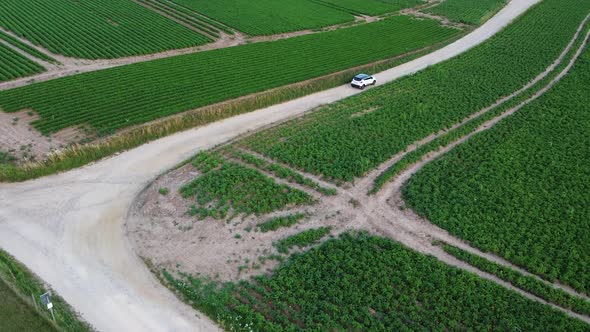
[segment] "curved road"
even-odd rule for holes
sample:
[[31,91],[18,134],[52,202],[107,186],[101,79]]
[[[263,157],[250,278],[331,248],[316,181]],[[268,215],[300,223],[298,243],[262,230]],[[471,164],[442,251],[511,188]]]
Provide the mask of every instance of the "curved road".
[[[346,86],[342,86],[170,136],[139,147],[80,169],[28,182],[15,184],[0,184],[0,246],[21,261],[48,283],[90,323],[100,331],[207,331],[219,329],[209,319],[181,303],[157,281],[131,249],[124,234],[123,225],[129,207],[136,196],[152,179],[203,149],[207,149],[243,134],[301,114],[323,104],[334,102],[361,92]],[[513,0],[490,20],[470,34],[438,51],[376,75],[380,83],[389,82],[455,56],[487,40],[518,16],[540,0]]]

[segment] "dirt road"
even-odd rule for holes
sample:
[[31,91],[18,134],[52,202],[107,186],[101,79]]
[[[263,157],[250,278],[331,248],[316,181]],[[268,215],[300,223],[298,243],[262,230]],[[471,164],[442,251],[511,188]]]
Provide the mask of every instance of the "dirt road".
[[[320,105],[339,100],[361,92],[345,85],[281,104],[173,135],[77,170],[25,183],[0,185],[0,245],[44,279],[100,331],[202,331],[217,330],[216,326],[203,315],[198,316],[159,284],[131,249],[123,233],[123,223],[130,205],[137,194],[156,176],[199,151],[227,141],[237,136],[309,111]],[[415,72],[459,54],[484,41],[496,33],[518,16],[540,0],[513,0],[500,12],[481,27],[454,43],[433,53],[376,75],[381,84]]]

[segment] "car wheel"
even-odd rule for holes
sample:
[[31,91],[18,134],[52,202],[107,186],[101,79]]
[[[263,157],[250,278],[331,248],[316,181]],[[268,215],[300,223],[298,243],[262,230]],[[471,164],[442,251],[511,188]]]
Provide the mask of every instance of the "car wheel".
[[376,80],[374,80],[372,84],[372,85],[376,85]]
[[365,89],[365,85],[363,84],[360,88],[361,90]]

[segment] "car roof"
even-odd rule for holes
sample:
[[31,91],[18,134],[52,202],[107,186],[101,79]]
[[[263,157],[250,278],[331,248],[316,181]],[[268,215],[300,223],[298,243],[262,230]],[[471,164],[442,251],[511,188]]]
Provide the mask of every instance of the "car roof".
[[361,79],[369,77],[370,75],[362,73],[355,76],[355,78],[357,78]]

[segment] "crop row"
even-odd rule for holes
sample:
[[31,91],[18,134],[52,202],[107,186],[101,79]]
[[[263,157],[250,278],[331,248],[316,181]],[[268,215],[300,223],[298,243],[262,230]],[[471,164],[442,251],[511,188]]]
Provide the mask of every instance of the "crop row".
[[45,71],[44,67],[32,61],[0,42],[0,82],[28,76]]
[[447,17],[454,21],[459,22],[478,25],[481,24],[491,17],[503,6],[507,3],[507,0],[480,0],[476,1],[468,0],[445,0],[439,4],[423,11],[424,12]]
[[48,62],[55,63],[59,63],[58,61],[47,55],[30,46],[11,36],[0,31],[0,39],[1,39],[20,49],[33,56],[37,58]]
[[306,186],[317,191],[322,194],[330,196],[338,194],[337,193],[336,189],[323,187],[315,181],[308,178],[289,168],[276,163],[268,162],[249,153],[237,149],[233,147],[224,148],[224,153],[233,158],[236,158],[259,169],[267,171],[280,178],[285,179],[290,182],[299,184],[303,186]]
[[316,243],[331,232],[331,227],[321,227],[319,228],[309,229],[287,237],[276,242],[274,245],[279,253],[287,254],[291,248],[295,247],[302,248],[309,246]]
[[420,0],[366,0],[362,1],[350,0],[309,0],[320,3],[349,12],[355,15],[368,15],[373,16],[388,13],[415,6],[424,3]]
[[444,244],[443,248],[446,252],[467,263],[481,270],[492,274],[506,281],[519,288],[564,308],[566,308],[583,315],[590,316],[590,302],[578,297],[573,296],[562,290],[551,286],[531,276],[526,276],[519,272],[509,268],[490,261],[477,255],[472,254],[456,247]]
[[[0,105],[6,112],[13,112],[25,108],[33,108],[42,118],[33,124],[45,135],[67,127],[86,124],[101,132],[110,132],[117,129],[233,98],[321,76],[352,67],[395,56],[430,45],[453,36],[457,31],[439,26],[436,21],[425,20],[421,21],[406,17],[394,17],[389,19],[350,28],[270,42],[251,44],[151,61],[58,79],[0,92]],[[369,39],[373,41],[368,44],[363,42]]]
[[261,232],[265,232],[274,231],[280,228],[286,227],[290,227],[298,222],[302,219],[306,217],[306,213],[298,213],[290,215],[275,217],[258,224],[257,225]]
[[197,33],[132,1],[103,0],[99,2],[88,0],[73,1],[65,0],[56,0],[49,2],[42,0],[2,0],[0,4],[0,26],[17,34],[55,53],[73,57],[90,59],[109,58],[147,54],[167,50],[200,45],[212,41],[207,37]]
[[201,31],[216,38],[220,38],[219,31],[205,24],[199,20],[190,15],[177,11],[170,7],[165,5],[159,1],[145,0],[137,0],[141,3],[154,9],[159,12],[160,12],[185,24]]
[[458,127],[442,134],[435,139],[423,145],[412,151],[405,153],[404,156],[384,171],[374,180],[374,184],[369,194],[376,193],[388,182],[411,165],[419,161],[430,152],[438,150],[451,144],[461,138],[464,138],[471,134],[485,123],[516,107],[520,107],[524,103],[530,100],[550,84],[570,65],[577,53],[583,45],[590,30],[590,24],[586,23],[582,28],[578,36],[567,53],[564,53],[560,64],[555,67],[543,78],[519,94],[515,94],[512,99],[506,101],[500,105],[496,105],[483,114],[469,120]]
[[260,276],[237,284],[229,283],[221,286],[205,280],[188,276],[176,278],[164,270],[164,277],[185,299],[229,330],[280,331],[516,331],[586,331],[588,325],[540,303],[529,300],[492,282],[439,262],[435,258],[415,252],[391,240],[360,234],[345,233],[337,239],[331,239],[305,253],[292,256],[269,275]]
[[179,13],[190,16],[190,17],[228,34],[233,35],[234,31],[230,28],[225,25],[186,7],[178,4],[170,0],[154,0]]
[[590,50],[586,49],[569,74],[543,96],[488,131],[479,134],[433,163],[427,165],[413,177],[404,189],[404,196],[410,206],[433,222],[485,251],[493,252],[539,276],[568,285],[581,292],[590,292],[590,198],[587,191],[590,180],[590,156],[589,152],[590,113],[586,112],[590,99]]
[[270,0],[259,0],[255,1],[243,0],[219,0],[215,1],[201,0],[172,0],[177,3],[225,24],[249,35],[269,35],[301,30],[318,28],[347,22],[354,21],[354,16],[348,13],[306,0],[284,0],[280,1]]
[[225,161],[222,157],[214,153],[201,153],[195,157],[193,164],[201,173],[197,178],[180,188],[180,192],[184,198],[195,198],[195,203],[188,212],[191,215],[198,215],[200,220],[209,217],[220,219],[232,218],[240,214],[254,214],[259,215],[293,206],[313,203],[312,197],[305,193],[287,186],[278,184],[273,180],[257,171],[232,162]]
[[590,9],[590,0],[574,1],[547,0],[534,7],[508,27],[485,43],[451,60],[386,85],[378,87],[277,127],[253,135],[239,142],[243,146],[293,167],[337,181],[350,181],[364,174],[403,150],[411,144],[445,128],[492,104],[497,100],[517,90],[546,69],[559,55],[570,40]]

